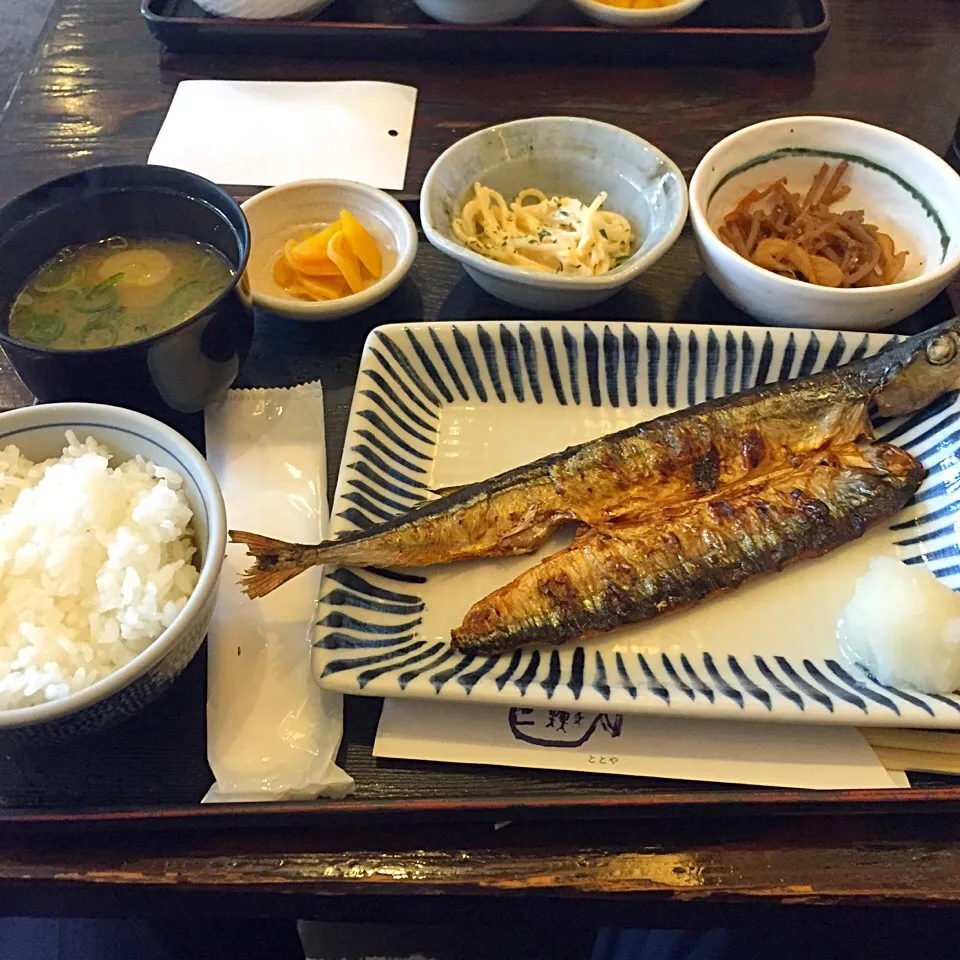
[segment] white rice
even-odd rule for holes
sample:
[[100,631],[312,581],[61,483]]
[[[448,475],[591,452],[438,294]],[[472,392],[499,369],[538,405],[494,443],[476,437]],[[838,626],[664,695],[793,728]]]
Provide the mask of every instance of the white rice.
[[960,689],[960,596],[942,583],[923,565],[908,566],[890,557],[874,557],[868,573],[858,580],[853,598],[841,614],[838,626],[838,638],[842,652],[850,659],[863,665],[880,682],[928,693],[949,693]]
[[34,465],[13,444],[0,451],[0,709],[22,707],[59,699],[111,674],[147,648],[179,614],[197,583],[198,573],[190,561],[195,552],[190,508],[183,493],[181,475],[138,457],[111,468],[111,453],[89,436],[82,444],[68,431],[62,457]]

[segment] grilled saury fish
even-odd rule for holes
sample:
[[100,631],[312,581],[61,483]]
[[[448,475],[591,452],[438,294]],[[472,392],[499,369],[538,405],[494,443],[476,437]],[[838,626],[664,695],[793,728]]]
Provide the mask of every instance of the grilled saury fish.
[[869,524],[897,513],[922,482],[923,468],[906,451],[874,440],[869,411],[891,416],[914,412],[960,382],[960,318],[870,357],[802,380],[779,382],[675,412],[533,462],[422,505],[386,523],[316,545],[291,544],[250,533],[230,531],[257,560],[243,580],[250,597],[261,597],[312,565],[422,566],[464,559],[533,553],[565,522],[580,525],[575,541],[474,605],[451,637],[455,648],[491,654],[525,644],[554,644],[675,610],[800,559],[818,556],[861,535]]

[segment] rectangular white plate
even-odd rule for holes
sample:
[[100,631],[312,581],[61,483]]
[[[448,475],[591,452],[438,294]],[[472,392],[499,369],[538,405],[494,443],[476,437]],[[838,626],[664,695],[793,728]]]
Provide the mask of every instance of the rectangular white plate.
[[[922,460],[930,475],[902,513],[856,542],[678,614],[618,630],[602,638],[558,648],[521,650],[494,657],[457,654],[449,646],[449,633],[472,604],[560,546],[556,538],[535,556],[466,562],[417,570],[330,569],[323,579],[313,659],[314,674],[321,686],[349,693],[524,705],[586,706],[634,713],[871,725],[960,727],[960,696],[925,696],[879,684],[837,653],[835,619],[873,555],[886,554],[929,566],[948,586],[960,586],[960,550],[954,525],[960,490],[960,402],[951,393],[910,419],[883,424],[878,431]],[[876,352],[891,337],[826,331],[677,325],[528,321],[392,325],[373,330],[364,349],[333,512],[333,535],[378,523],[410,508],[439,488],[480,480],[548,453],[691,404],[770,381],[802,376]]]

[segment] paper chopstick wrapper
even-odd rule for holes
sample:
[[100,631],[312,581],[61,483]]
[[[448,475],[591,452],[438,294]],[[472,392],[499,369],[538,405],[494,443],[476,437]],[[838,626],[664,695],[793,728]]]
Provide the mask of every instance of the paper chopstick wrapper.
[[[250,563],[243,546],[231,543],[223,566],[215,615],[208,634],[207,758],[216,780],[203,802],[297,799],[344,795],[352,790],[353,780],[334,763],[342,735],[342,695],[321,690],[311,679],[310,655],[321,570],[307,571],[260,600],[252,601],[242,593],[238,579]],[[205,416],[207,458],[222,487],[229,527],[255,531],[298,542],[314,542],[323,536],[327,523],[323,396],[319,383],[286,389],[232,390],[221,404],[208,409]]]
[[865,739],[869,743],[880,760],[888,770],[903,770],[960,775],[960,734],[948,732],[936,732],[909,729],[869,728],[861,731]]

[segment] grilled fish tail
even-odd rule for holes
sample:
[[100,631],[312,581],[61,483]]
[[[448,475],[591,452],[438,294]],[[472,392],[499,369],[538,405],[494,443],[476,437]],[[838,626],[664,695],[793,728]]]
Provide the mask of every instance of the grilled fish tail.
[[229,530],[230,541],[245,544],[249,555],[255,559],[255,564],[241,576],[241,584],[249,597],[255,599],[265,596],[289,580],[322,561],[317,558],[318,547],[290,543],[247,531]]
[[320,564],[352,565],[369,567],[424,566],[471,558],[533,553],[570,516],[545,467],[535,464],[462,489],[422,505],[390,521],[367,530],[352,531],[335,540],[310,545],[289,543],[246,531],[230,531],[231,541],[244,543],[257,563],[242,577],[242,584],[250,598],[262,597],[305,570]]
[[918,487],[924,474],[921,465],[899,448],[879,443],[862,451],[853,445],[845,459],[832,453],[796,473],[725,498],[703,499],[678,512],[594,529],[565,550],[551,556],[472,607],[460,627],[452,632],[453,647],[465,653],[495,654],[524,645],[559,644],[689,606],[718,593],[736,588],[757,574],[775,572],[798,560],[819,556],[862,535],[870,523],[895,514]]

